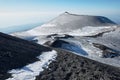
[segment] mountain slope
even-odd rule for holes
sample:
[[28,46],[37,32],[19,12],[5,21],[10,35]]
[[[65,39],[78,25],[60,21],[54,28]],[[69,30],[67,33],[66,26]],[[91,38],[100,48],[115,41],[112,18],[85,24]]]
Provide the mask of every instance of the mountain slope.
[[[96,61],[82,57],[68,51],[66,51],[62,49],[48,48],[32,42],[24,40],[14,37],[1,33],[0,34],[0,64],[1,62],[0,69],[0,80],[6,80],[4,79],[11,80],[52,80],[73,80],[77,79],[84,80],[107,80],[119,80],[120,78],[120,68],[100,63]],[[40,67],[41,70],[39,71],[42,73],[38,73]],[[52,54],[56,54],[54,55],[50,55]],[[51,63],[51,59],[53,60]],[[43,53],[45,54],[40,54]],[[42,67],[40,66],[43,65]],[[56,60],[55,58],[56,56]],[[57,57],[56,55],[57,54]],[[10,79],[7,79],[8,78]]]
[[[61,46],[58,48],[63,48],[76,53],[76,54],[87,54],[88,57],[90,57],[95,60],[106,63],[111,65],[118,66],[120,67],[120,61],[119,63],[120,55],[120,49],[119,51],[120,45],[120,37],[119,39],[120,35],[119,34],[120,30],[119,26],[112,21],[105,17],[99,16],[80,15],[68,13],[67,11],[59,16],[47,23],[30,30],[23,32],[13,33],[14,36],[23,38],[27,40],[30,40],[39,44],[47,44],[45,43],[51,44],[55,42],[57,40],[62,40],[69,44],[65,44],[58,41],[59,42],[54,45],[65,45],[61,47]],[[83,55],[85,56],[87,55]],[[112,60],[112,64],[111,62]],[[81,52],[82,50],[82,53]],[[102,59],[99,59],[100,58]]]
[[[120,45],[120,34],[119,36],[120,31],[120,27],[112,21],[105,17],[99,16],[95,16],[81,15],[71,14],[67,12],[66,12],[47,23],[30,30],[23,32],[13,33],[12,35],[32,41],[36,43],[51,47],[58,48],[57,51],[58,55],[56,61],[53,63],[51,63],[50,68],[45,70],[37,78],[39,80],[72,80],[76,79],[85,80],[118,80],[120,79],[119,74],[120,69],[116,67],[120,67],[120,49],[119,51]],[[86,64],[82,67],[78,65],[82,65],[83,64],[78,62],[82,61]],[[71,63],[71,61],[73,62],[75,63]],[[74,68],[73,66],[75,66],[75,70]],[[75,71],[79,70],[79,72]],[[115,69],[112,71],[110,70]]]
[[66,51],[62,49],[56,49],[57,53],[58,51],[58,57],[57,55],[56,61],[55,61],[49,65],[49,68],[44,70],[39,76],[37,76],[36,80],[120,80],[120,68],[118,68],[110,66],[94,61],[90,59],[89,59],[79,56],[76,55]]
[[10,36],[6,34],[0,33],[0,80],[4,80],[6,78],[10,77],[10,76],[7,72],[10,70],[18,68],[20,68],[26,65],[34,62],[38,60],[36,57],[40,55],[42,52],[51,51],[51,49],[49,48],[47,48],[38,44],[30,42],[31,41],[28,41],[14,37]]
[[42,25],[43,26],[39,26],[35,28],[25,32],[16,33],[12,34],[19,37],[22,36],[32,36],[45,35],[59,33],[57,34],[62,34],[62,33],[64,34],[72,31],[75,30],[81,29],[86,26],[90,26],[94,27],[99,26],[104,26],[102,27],[107,26],[112,26],[117,24],[107,18],[102,16],[97,16],[81,15],[71,14],[67,12],[66,12],[60,15],[54,19],[47,23]]

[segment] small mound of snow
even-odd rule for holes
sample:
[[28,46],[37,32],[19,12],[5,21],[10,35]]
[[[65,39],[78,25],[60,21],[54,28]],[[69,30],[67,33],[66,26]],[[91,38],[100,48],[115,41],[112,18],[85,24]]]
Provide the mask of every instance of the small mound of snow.
[[14,69],[8,72],[12,74],[12,78],[5,79],[8,80],[35,80],[36,76],[38,76],[40,73],[41,72],[45,69],[42,68],[48,68],[48,66],[54,59],[55,61],[55,59],[57,56],[57,52],[53,50],[49,52],[43,52],[42,55],[41,55],[37,57],[39,60],[40,61],[37,61],[31,64],[25,66],[21,69]]

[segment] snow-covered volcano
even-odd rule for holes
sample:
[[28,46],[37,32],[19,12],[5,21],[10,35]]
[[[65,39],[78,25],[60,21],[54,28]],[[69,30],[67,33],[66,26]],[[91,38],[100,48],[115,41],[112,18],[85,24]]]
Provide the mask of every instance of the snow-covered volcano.
[[[19,32],[11,34],[12,35],[26,39],[31,41],[26,41],[21,39],[9,36],[1,33],[0,44],[0,49],[2,56],[0,54],[0,58],[2,65],[3,63],[3,67],[0,67],[0,68],[4,70],[4,66],[6,66],[5,69],[5,73],[7,73],[3,76],[6,76],[6,74],[11,74],[12,77],[6,80],[18,80],[22,79],[27,80],[58,80],[72,80],[76,79],[83,80],[120,80],[120,48],[120,27],[112,21],[105,17],[99,16],[77,15],[66,12],[47,23],[30,30],[22,32]],[[24,61],[24,64],[29,63],[29,59],[30,61],[37,56],[37,61],[35,62],[30,64],[24,65],[23,64],[21,69],[15,69],[21,65],[18,63],[23,63]],[[10,54],[9,52],[3,53],[6,51],[10,51]],[[83,78],[80,76],[78,75],[81,75],[85,77]],[[9,64],[7,68],[6,64]],[[38,44],[42,44],[41,46]],[[2,70],[1,73],[3,75]],[[18,56],[15,55],[18,54]],[[47,52],[42,52],[45,51]],[[6,63],[4,62],[7,61]],[[15,64],[14,66],[12,65]],[[102,77],[105,76],[104,78]]]
[[[54,46],[59,48],[66,49],[70,51],[74,52],[78,54],[82,54],[83,56],[90,56],[87,58],[90,58],[101,62],[101,60],[103,60],[102,62],[112,65],[116,66],[120,66],[120,64],[118,60],[120,59],[120,52],[119,47],[120,49],[120,42],[119,44],[120,37],[119,33],[120,29],[117,24],[105,17],[101,16],[97,16],[81,15],[73,14],[66,12],[65,12],[47,23],[30,30],[24,32],[20,32],[14,33],[12,35],[36,42],[39,44],[46,45],[46,44],[49,46],[54,43],[57,39],[58,41]],[[109,63],[111,62],[115,63],[113,64]],[[63,40],[61,41],[58,40]],[[55,45],[60,45],[58,46]],[[64,42],[65,40],[65,44]],[[84,53],[85,55],[83,55]]]
[[16,33],[12,34],[19,37],[20,36],[31,36],[29,35],[34,36],[42,35],[57,34],[55,33],[60,34],[67,34],[71,32],[73,33],[74,30],[74,32],[78,31],[77,32],[86,26],[90,26],[94,27],[99,26],[105,27],[103,26],[112,26],[117,24],[107,18],[102,16],[98,16],[82,15],[73,14],[66,12],[60,15],[54,19],[45,24],[44,24],[41,26],[39,26],[35,28],[25,32]]

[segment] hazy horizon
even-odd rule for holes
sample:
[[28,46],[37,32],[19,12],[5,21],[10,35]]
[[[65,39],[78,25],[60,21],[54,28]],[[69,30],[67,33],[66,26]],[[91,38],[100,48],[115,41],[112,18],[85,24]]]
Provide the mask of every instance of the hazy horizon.
[[1,0],[0,3],[0,28],[4,28],[10,26],[19,25],[23,24],[36,23],[40,22],[40,23],[49,21],[50,20],[62,13],[66,11],[70,12],[71,13],[83,15],[96,15],[105,16],[114,21],[115,22],[120,24],[120,11],[119,9],[120,5],[120,0]]

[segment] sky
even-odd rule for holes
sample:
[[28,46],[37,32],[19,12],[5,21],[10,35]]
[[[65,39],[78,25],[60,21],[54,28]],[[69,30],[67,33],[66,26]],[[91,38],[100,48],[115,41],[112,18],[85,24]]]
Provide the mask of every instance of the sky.
[[39,23],[46,22],[54,18],[60,14],[65,12],[65,11],[76,14],[87,15],[96,15],[105,16],[109,18],[118,23],[120,23],[120,0],[0,0],[0,28],[4,28],[10,26],[33,23]]

